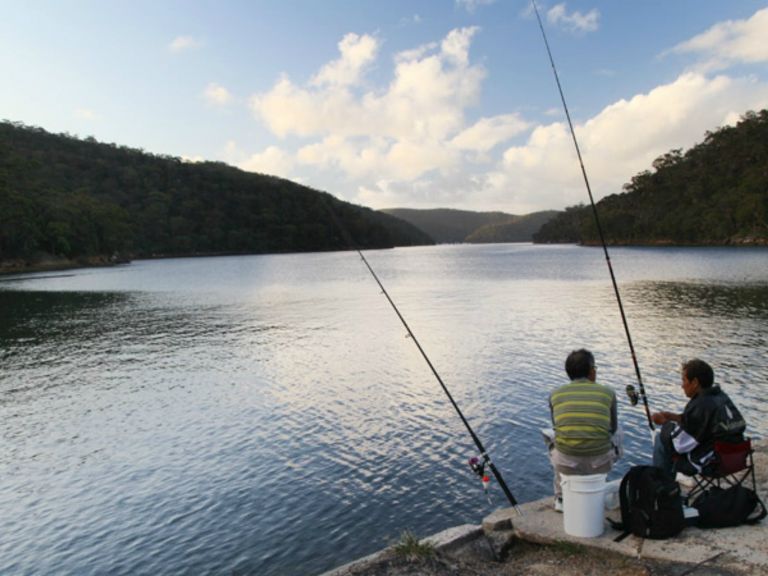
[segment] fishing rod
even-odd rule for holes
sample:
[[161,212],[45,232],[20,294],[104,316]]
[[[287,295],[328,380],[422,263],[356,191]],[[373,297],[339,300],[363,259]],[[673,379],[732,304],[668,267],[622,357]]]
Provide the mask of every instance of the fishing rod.
[[631,354],[639,389],[639,394],[631,383],[626,386],[626,391],[632,405],[636,405],[639,399],[642,399],[650,430],[653,438],[654,426],[639,366],[619,291],[598,213],[585,167],[559,77],[537,5],[535,0],[531,0],[548,55],[575,148],[588,194],[596,226],[610,275],[614,291]]
[[438,382],[472,438],[480,454],[483,462],[478,462],[476,458],[470,459],[470,466],[473,471],[482,478],[484,491],[487,493],[488,477],[483,473],[486,466],[490,469],[508,500],[518,513],[522,513],[515,498],[500,473],[491,459],[481,441],[470,425],[439,374],[407,322],[376,273],[335,212],[328,202],[325,202],[326,207],[348,246],[358,254],[369,272],[376,282],[407,332],[408,336],[412,340]]

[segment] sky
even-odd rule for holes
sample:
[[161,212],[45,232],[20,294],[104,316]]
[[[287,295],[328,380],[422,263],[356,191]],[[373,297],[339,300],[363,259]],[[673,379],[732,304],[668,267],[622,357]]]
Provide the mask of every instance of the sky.
[[[0,0],[0,119],[195,161],[220,161],[250,171],[281,176],[371,208],[448,208],[521,214],[589,202],[540,30],[529,0]],[[687,149],[702,141],[707,131],[736,123],[747,111],[768,108],[768,0],[538,0],[538,4],[595,198],[615,193],[661,155],[675,148]]]

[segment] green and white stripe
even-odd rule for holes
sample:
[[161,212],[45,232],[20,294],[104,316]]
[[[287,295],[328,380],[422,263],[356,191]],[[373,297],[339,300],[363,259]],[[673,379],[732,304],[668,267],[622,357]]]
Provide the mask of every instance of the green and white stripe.
[[564,454],[575,456],[593,456],[607,453],[611,448],[611,407],[615,401],[615,393],[608,387],[585,379],[574,381],[560,387],[549,396],[556,436],[555,447]]

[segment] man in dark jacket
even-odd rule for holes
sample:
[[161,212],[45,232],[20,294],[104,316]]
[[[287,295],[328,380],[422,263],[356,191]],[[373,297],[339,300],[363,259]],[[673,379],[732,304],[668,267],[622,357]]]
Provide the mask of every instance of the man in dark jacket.
[[677,470],[689,476],[700,472],[702,468],[713,456],[714,441],[738,442],[742,440],[746,424],[740,413],[728,396],[719,386],[714,384],[714,374],[712,369],[705,361],[694,359],[685,363],[682,368],[682,388],[689,400],[682,414],[667,412],[659,412],[652,414],[653,423],[663,426],[654,443],[653,464],[663,469],[672,477]]

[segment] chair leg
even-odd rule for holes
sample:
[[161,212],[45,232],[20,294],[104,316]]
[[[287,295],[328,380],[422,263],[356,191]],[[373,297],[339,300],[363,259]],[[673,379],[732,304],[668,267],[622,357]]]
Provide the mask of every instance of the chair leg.
[[684,502],[687,506],[691,506],[696,499],[713,485],[713,479],[699,475],[690,477],[694,480],[695,484],[684,497]]

